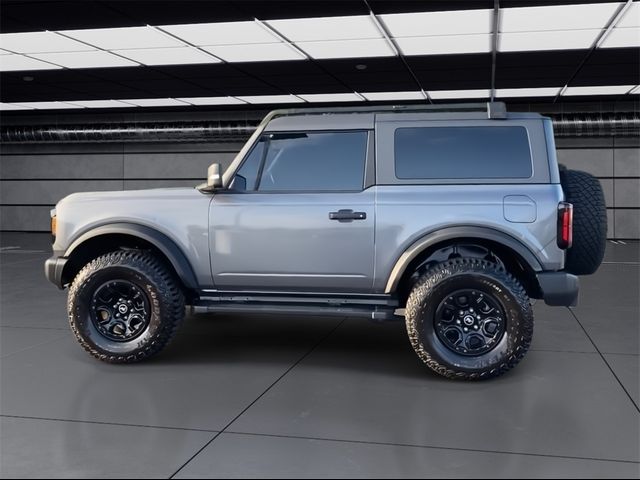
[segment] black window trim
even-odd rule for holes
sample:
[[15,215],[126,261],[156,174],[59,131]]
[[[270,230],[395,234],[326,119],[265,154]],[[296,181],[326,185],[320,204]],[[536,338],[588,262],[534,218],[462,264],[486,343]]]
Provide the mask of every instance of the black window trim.
[[[244,165],[260,142],[266,138],[266,143],[260,163],[254,190],[236,190],[229,187],[216,193],[241,194],[306,194],[327,193],[331,194],[350,193],[359,193],[364,191],[375,185],[375,134],[373,129],[362,128],[352,129],[342,129],[301,130],[273,131],[275,132],[264,131],[244,157],[236,170],[230,183],[232,183],[238,173]],[[317,133],[347,133],[350,132],[362,132],[367,133],[367,139],[365,149],[365,167],[363,172],[362,185],[361,189],[349,190],[279,190],[260,191],[258,190],[268,150],[268,146],[270,141],[270,135],[275,134],[291,134],[302,133],[306,134]]]

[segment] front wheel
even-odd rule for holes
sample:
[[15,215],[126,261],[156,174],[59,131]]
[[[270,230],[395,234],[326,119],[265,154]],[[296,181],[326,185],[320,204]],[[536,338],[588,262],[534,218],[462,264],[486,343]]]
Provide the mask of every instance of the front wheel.
[[68,294],[68,312],[70,325],[78,341],[85,350],[98,359],[111,363],[131,363],[145,359],[161,351],[172,339],[185,314],[185,303],[183,294],[172,274],[161,261],[148,252],[124,250],[106,254],[93,260],[80,271],[73,282]]
[[500,266],[488,261],[468,258],[460,258],[439,264],[428,271],[419,279],[408,298],[405,312],[408,335],[413,348],[426,365],[439,374],[447,377],[473,380],[499,376],[515,366],[525,355],[530,345],[533,332],[533,314],[529,299],[522,285]]

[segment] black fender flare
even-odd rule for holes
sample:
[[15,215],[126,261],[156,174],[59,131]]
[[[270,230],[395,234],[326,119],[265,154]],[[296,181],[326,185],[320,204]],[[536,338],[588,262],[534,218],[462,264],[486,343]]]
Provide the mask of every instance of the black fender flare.
[[90,239],[104,235],[115,234],[122,234],[140,238],[156,247],[169,261],[186,288],[193,289],[198,289],[198,283],[192,267],[187,258],[174,241],[164,234],[150,227],[138,224],[124,223],[119,223],[105,224],[91,229],[83,233],[73,241],[64,253],[64,257],[69,258],[78,247]]
[[384,293],[391,293],[395,291],[408,266],[420,253],[434,245],[447,240],[466,238],[474,238],[492,241],[505,246],[516,252],[529,266],[535,272],[542,271],[542,265],[533,252],[520,241],[508,234],[492,228],[476,226],[451,226],[431,232],[421,237],[409,246],[396,261],[388,277]]

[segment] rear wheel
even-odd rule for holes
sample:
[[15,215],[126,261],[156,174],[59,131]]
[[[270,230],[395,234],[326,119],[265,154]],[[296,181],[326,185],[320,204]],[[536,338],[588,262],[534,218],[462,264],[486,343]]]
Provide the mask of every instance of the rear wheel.
[[529,299],[522,285],[501,267],[485,260],[466,258],[461,258],[438,264],[423,275],[418,281],[409,296],[405,312],[408,335],[414,350],[428,367],[447,378],[480,379],[498,376],[515,366],[525,356],[531,342],[533,331],[533,314]]
[[78,273],[69,291],[68,302],[68,311],[71,328],[82,347],[97,359],[112,363],[130,363],[142,360],[159,352],[170,342],[182,321],[185,312],[184,297],[177,283],[166,266],[150,253],[133,250],[113,252],[94,259]]

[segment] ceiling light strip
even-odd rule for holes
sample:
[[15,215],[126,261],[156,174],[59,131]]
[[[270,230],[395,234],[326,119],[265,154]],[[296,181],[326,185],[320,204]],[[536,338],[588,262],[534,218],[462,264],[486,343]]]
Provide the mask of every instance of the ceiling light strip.
[[[50,61],[44,60],[34,57],[33,57],[28,54],[20,53],[3,47],[3,50],[12,54],[15,55],[21,56],[33,60],[51,65],[52,65],[58,68],[67,69],[68,67],[63,66]],[[52,32],[50,33],[54,33],[56,32]],[[21,70],[16,70],[19,71]]]
[[254,22],[264,29],[266,31],[275,36],[279,40],[307,60],[310,60],[310,56],[303,50],[274,28],[273,27],[257,18],[254,18]]
[[400,56],[400,51],[398,47],[381,22],[371,10],[369,16],[371,20],[376,27],[396,56]]
[[633,0],[627,0],[627,2],[622,6],[619,9],[614,15],[608,25],[595,42],[595,48],[600,48],[615,27],[624,16],[630,8],[633,3]]
[[60,32],[61,31],[50,31],[59,36],[91,47],[95,49],[118,57],[135,63],[139,66],[143,66],[143,64],[133,59],[124,56],[109,50],[99,47],[95,45],[82,40],[77,39]]
[[418,78],[410,67],[403,55],[395,40],[391,35],[388,29],[381,19],[378,18],[373,12],[367,1],[365,0],[365,4],[369,7],[369,15],[372,21],[378,30],[383,36],[394,53],[402,62],[409,73],[417,85],[424,97],[429,103],[433,103],[433,102],[429,94],[423,88]]
[[228,63],[228,62],[206,50],[190,42],[163,29],[162,27],[150,25],[146,26],[164,35],[180,42],[185,46],[199,51],[207,56],[215,59],[216,61],[224,63]]
[[[466,90],[436,91],[432,92],[438,100],[477,99],[488,98],[489,89],[485,90]],[[497,89],[497,98],[552,96],[554,93],[540,92],[541,88],[532,87],[531,89],[524,88],[510,89]],[[117,105],[101,106],[89,106],[80,104],[86,102],[110,102],[121,103],[123,107],[141,107],[129,99],[104,99],[100,100],[82,100],[62,101],[58,103],[82,109],[91,108],[108,108],[117,107]],[[629,86],[622,92],[608,92],[604,91],[594,92],[586,92],[582,94],[586,96],[597,95],[601,96],[614,95],[622,95],[640,93],[640,85],[636,86]],[[9,102],[0,104],[12,107],[18,107],[24,109],[55,110],[55,101],[51,101],[52,107],[38,107],[34,105],[41,102]],[[189,97],[194,101],[189,101],[182,98],[170,98],[156,99],[159,100],[173,100],[184,103],[184,106],[217,105],[229,106],[231,104],[198,104],[194,99],[210,97]],[[250,101],[234,96],[227,97],[235,100],[242,104],[260,105],[269,103],[260,101],[260,98],[267,98],[272,96],[267,95],[263,96],[249,96],[256,101]],[[289,94],[284,96],[294,98],[299,102],[284,102],[287,103],[311,103],[306,97],[313,98],[315,94]],[[354,91],[353,95],[357,96],[360,101],[372,102],[379,101],[408,101],[408,98],[376,100],[368,100],[366,91],[364,94]],[[578,88],[613,89],[621,86],[587,86]],[[379,92],[390,96],[397,94],[406,97],[407,92]],[[181,106],[179,105],[153,105],[145,108]],[[516,95],[511,95],[511,90],[523,90]],[[564,86],[559,94],[564,95],[568,87]],[[328,93],[320,95],[345,95]],[[330,99],[324,103],[333,103]],[[416,92],[426,95],[424,91]],[[273,104],[277,104],[278,100],[274,100]],[[529,89],[529,94],[525,91]]]

